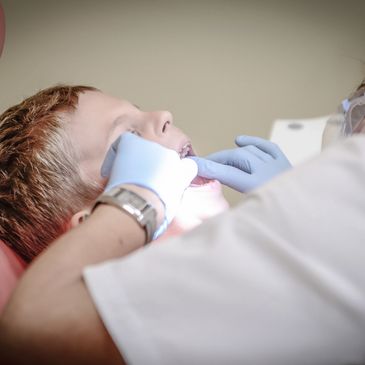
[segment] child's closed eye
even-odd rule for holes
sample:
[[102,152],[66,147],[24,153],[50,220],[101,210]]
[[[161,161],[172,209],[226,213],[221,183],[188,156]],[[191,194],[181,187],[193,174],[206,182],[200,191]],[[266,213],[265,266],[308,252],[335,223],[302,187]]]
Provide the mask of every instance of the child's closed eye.
[[130,129],[127,130],[127,131],[140,137],[142,137],[140,132],[135,129],[130,128]]

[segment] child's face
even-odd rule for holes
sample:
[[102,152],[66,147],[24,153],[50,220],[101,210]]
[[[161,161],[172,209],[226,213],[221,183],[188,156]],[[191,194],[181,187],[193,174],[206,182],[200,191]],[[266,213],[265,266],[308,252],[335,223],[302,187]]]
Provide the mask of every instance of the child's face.
[[102,163],[109,148],[119,135],[127,131],[131,131],[139,135],[144,138],[158,143],[177,152],[186,152],[190,145],[190,140],[182,131],[173,125],[173,118],[170,112],[164,111],[145,112],[127,101],[110,96],[100,92],[88,91],[79,95],[79,102],[75,112],[71,115],[71,122],[67,125],[66,129],[70,136],[80,155],[81,167],[82,172],[94,181],[101,182],[100,170]]

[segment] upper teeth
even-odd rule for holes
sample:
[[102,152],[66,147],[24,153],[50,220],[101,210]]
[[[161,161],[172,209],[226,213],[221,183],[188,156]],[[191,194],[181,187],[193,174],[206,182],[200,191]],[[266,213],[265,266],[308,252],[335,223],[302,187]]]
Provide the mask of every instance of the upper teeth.
[[180,150],[179,153],[181,159],[186,157],[190,151],[191,147],[190,143],[185,144]]

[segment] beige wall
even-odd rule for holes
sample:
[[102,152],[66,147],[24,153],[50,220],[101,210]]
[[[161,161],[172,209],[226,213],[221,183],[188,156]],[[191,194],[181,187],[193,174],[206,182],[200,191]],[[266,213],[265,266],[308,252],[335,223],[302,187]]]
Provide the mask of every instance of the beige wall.
[[[243,133],[267,137],[273,119],[278,118],[319,116],[330,113],[339,101],[350,92],[365,74],[365,24],[363,20],[365,1],[237,1],[229,0],[213,1],[205,0],[189,1],[55,0],[3,0],[7,24],[7,37],[4,52],[0,62],[1,110],[42,88],[59,82],[91,84],[117,96],[122,96],[147,109],[170,109],[173,113],[177,124],[189,134],[202,154],[221,148],[232,146],[233,136]],[[227,193],[231,203],[237,199],[238,194]]]

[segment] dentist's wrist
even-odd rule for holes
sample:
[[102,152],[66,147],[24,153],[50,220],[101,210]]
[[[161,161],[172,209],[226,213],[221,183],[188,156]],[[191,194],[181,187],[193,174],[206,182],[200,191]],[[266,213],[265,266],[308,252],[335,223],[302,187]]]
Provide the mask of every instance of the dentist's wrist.
[[123,184],[119,186],[117,186],[131,191],[132,191],[140,196],[152,205],[156,211],[156,220],[157,228],[164,222],[165,214],[165,207],[161,200],[158,196],[157,194],[150,190],[137,185],[129,184]]
[[147,244],[153,240],[156,236],[156,232],[159,230],[164,218],[164,211],[162,202],[155,193],[145,188],[131,184],[121,184],[121,185],[113,187],[105,191],[98,197],[92,209],[92,213],[101,205],[107,205],[118,209],[121,213],[128,214],[145,232],[145,237],[144,244]]

